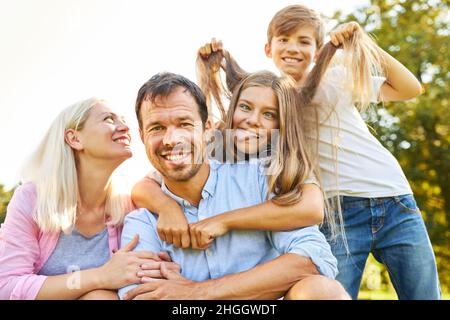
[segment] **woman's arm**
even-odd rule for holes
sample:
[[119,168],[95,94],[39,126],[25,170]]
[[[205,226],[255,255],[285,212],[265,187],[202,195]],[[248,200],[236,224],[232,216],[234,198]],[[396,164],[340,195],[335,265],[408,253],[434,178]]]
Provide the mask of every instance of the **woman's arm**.
[[277,231],[290,230],[322,223],[324,216],[324,201],[322,193],[319,187],[314,184],[305,184],[303,187],[303,194],[301,199],[298,203],[288,206],[281,206],[274,203],[270,200],[258,205],[234,210],[206,219],[190,225],[191,241],[194,248],[204,249],[208,247],[214,239],[226,233],[231,230],[264,230]]
[[138,243],[139,238],[136,234],[131,242],[121,249],[114,253],[111,259],[101,267],[83,270],[73,273],[54,276],[48,276],[44,282],[36,297],[37,300],[61,299],[68,300],[77,299],[91,292],[98,290],[116,290],[125,286],[142,282],[141,278],[138,274],[141,270],[141,265],[155,261],[162,261],[157,254],[146,251],[132,252]]
[[142,179],[133,187],[132,194],[132,200],[138,208],[145,208],[154,213],[159,215],[157,228],[158,234],[161,240],[174,244],[176,247],[187,248],[191,245],[188,223],[183,211],[177,202],[163,192],[158,182],[148,176],[147,176]]
[[[33,218],[33,211],[36,204],[36,190],[34,184],[27,183],[17,188],[8,206],[5,220],[0,229],[0,300],[29,300],[34,299],[46,278],[45,276],[36,274],[35,266],[40,264],[43,258],[43,254],[39,245],[38,236],[41,234],[39,228]],[[50,237],[46,234],[43,234],[48,242]]]
[[68,300],[72,300],[77,299],[86,294],[92,291],[100,289],[102,286],[103,281],[101,280],[102,274],[100,274],[98,269],[87,269],[89,270],[84,270],[70,274],[66,274],[54,276],[48,276],[44,282],[36,297],[36,300],[51,300],[55,299]]

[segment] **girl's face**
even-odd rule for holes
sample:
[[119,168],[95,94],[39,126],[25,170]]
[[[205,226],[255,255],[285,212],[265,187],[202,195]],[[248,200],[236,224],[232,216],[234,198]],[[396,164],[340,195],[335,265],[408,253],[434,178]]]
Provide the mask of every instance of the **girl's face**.
[[266,87],[260,87],[254,86],[246,88],[242,91],[233,115],[233,129],[235,129],[235,134],[234,138],[237,149],[246,154],[255,154],[263,151],[270,140],[271,136],[271,130],[278,129],[279,125],[278,105],[277,98],[272,88]]
[[84,125],[83,129],[78,132],[78,137],[80,144],[79,155],[95,160],[116,161],[120,163],[132,156],[132,152],[130,148],[131,137],[129,131],[129,127],[126,125],[123,117],[116,114],[105,102],[101,102],[92,107]]

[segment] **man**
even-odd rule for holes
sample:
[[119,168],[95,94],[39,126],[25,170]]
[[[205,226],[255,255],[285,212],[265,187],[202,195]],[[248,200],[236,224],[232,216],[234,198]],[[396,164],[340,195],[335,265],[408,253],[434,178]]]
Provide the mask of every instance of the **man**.
[[[122,238],[122,247],[129,243],[137,233],[140,241],[135,250],[145,250],[154,252],[167,251],[174,262],[181,266],[181,275],[161,265],[162,280],[153,280],[138,286],[123,287],[118,293],[123,299],[275,299],[283,296],[287,299],[348,299],[345,290],[333,279],[337,273],[336,262],[325,239],[316,226],[285,232],[251,231],[231,231],[215,240],[204,250],[178,248],[158,238],[157,217],[143,208],[130,213],[126,218]],[[233,209],[255,205],[266,201],[267,182],[261,165],[257,163],[222,164],[206,158],[206,139],[213,126],[208,116],[205,99],[200,89],[194,83],[179,75],[163,72],[151,78],[139,91],[136,108],[141,138],[145,145],[149,160],[163,178],[161,189],[181,206],[190,224]]]

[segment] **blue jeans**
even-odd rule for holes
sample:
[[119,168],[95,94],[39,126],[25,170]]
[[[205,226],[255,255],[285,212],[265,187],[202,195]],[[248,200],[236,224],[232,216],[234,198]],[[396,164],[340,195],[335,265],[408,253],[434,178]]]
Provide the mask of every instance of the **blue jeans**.
[[[410,300],[419,299],[440,299],[441,294],[435,258],[425,225],[413,195],[398,196],[382,198],[341,197],[341,203],[348,246],[350,253],[348,254],[340,236],[334,241],[329,242],[338,261],[339,274],[336,279],[344,286],[353,299],[357,299],[363,272],[369,253],[372,253],[375,259],[386,266],[392,283],[400,300],[406,299]],[[329,239],[329,231],[326,227],[321,230]]]

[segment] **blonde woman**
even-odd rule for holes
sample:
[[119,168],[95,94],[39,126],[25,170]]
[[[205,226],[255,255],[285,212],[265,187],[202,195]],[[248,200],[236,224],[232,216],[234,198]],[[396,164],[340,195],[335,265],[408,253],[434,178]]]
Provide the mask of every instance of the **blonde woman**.
[[0,299],[117,299],[115,290],[128,284],[139,282],[138,272],[150,272],[141,270],[141,265],[154,260],[161,261],[161,257],[166,258],[163,254],[157,255],[146,252],[130,252],[138,242],[137,236],[125,249],[119,250],[120,227],[126,213],[133,210],[129,195],[117,191],[112,176],[116,168],[131,156],[129,128],[121,117],[115,113],[105,101],[96,98],[92,98],[73,105],[63,110],[53,123],[36,151],[30,159],[23,173],[23,184],[16,190],[8,208],[5,222],[0,231]]

